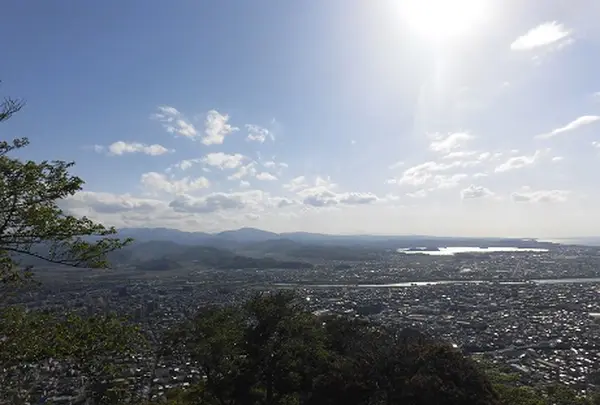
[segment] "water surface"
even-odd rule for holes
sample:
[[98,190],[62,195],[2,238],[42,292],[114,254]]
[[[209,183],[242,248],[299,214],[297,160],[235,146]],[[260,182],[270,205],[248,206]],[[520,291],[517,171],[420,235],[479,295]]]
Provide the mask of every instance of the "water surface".
[[434,256],[451,256],[460,253],[485,253],[508,252],[522,253],[525,252],[534,252],[543,253],[548,252],[548,249],[538,248],[501,247],[441,247],[437,250],[426,250],[426,248],[421,248],[424,250],[418,250],[398,249],[397,252],[405,254],[422,254]]
[[486,284],[513,285],[517,286],[529,284],[536,284],[540,285],[549,284],[572,284],[595,283],[600,283],[600,278],[592,277],[594,278],[573,278],[551,279],[535,279],[524,281],[501,281],[479,280],[441,280],[423,281],[405,282],[381,284],[315,284],[293,283],[275,283],[274,286],[298,287],[321,288],[394,288],[451,284]]

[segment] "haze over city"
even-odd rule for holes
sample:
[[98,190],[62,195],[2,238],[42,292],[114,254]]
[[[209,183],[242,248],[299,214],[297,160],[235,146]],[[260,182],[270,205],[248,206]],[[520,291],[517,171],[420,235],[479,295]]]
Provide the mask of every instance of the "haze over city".
[[39,2],[33,10],[24,3],[9,2],[0,16],[0,35],[14,41],[3,49],[2,94],[25,98],[28,106],[0,129],[3,138],[27,136],[32,143],[20,156],[34,160],[60,159],[77,161],[73,172],[87,181],[84,190],[61,204],[66,211],[120,227],[159,227],[212,232],[248,226],[276,232],[304,231],[328,233],[406,234],[541,237],[597,236],[600,219],[597,175],[600,164],[600,63],[599,1],[535,1],[461,0],[448,7],[441,1],[393,1],[367,2],[334,0],[291,2],[260,1],[246,2]]

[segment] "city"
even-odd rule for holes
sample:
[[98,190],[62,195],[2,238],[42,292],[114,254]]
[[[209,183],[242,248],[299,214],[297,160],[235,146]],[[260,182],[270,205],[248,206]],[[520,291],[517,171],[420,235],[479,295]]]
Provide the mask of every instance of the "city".
[[[525,381],[533,385],[559,381],[583,392],[599,385],[600,349],[600,248],[557,245],[547,252],[514,252],[442,256],[390,254],[378,261],[322,261],[310,269],[264,269],[220,270],[190,266],[178,270],[145,272],[126,268],[107,270],[79,270],[56,268],[36,271],[36,275],[41,285],[21,295],[10,297],[11,303],[22,303],[33,309],[76,310],[88,315],[116,313],[142,325],[144,333],[155,338],[203,306],[240,303],[260,291],[293,290],[316,315],[337,314],[378,322],[416,328],[453,345],[468,355],[510,367]],[[130,378],[135,381],[141,393],[156,399],[172,388],[188,386],[202,377],[192,362],[141,355],[130,367]],[[48,384],[43,390],[67,401],[77,393],[77,377],[45,379],[43,370],[39,370],[38,383]]]
[[173,1],[143,0],[91,2],[6,0],[0,12],[0,37],[6,40],[0,64],[0,405],[600,405],[600,191],[597,177],[600,167],[600,0],[483,0]]

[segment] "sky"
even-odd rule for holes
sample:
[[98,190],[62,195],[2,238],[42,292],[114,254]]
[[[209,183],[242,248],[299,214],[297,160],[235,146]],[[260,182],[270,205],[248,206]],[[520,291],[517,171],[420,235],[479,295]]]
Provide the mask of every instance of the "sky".
[[7,0],[0,16],[0,37],[5,39],[0,66],[0,96],[24,98],[27,107],[0,126],[0,139],[28,137],[32,144],[13,155],[23,159],[76,161],[73,173],[86,181],[82,191],[59,203],[65,212],[119,227],[165,227],[205,233],[250,226],[276,232],[301,231],[341,234],[418,234],[456,236],[498,236],[550,238],[600,235],[600,41],[600,3],[596,0],[435,0],[175,1],[27,2]]

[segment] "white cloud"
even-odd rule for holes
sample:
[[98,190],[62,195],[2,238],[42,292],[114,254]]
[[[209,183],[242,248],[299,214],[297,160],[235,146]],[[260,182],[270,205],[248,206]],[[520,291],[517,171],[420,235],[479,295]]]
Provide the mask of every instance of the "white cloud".
[[270,197],[268,200],[269,205],[274,207],[281,208],[289,207],[294,206],[298,204],[298,201],[289,198],[283,197]]
[[532,165],[539,159],[541,155],[541,151],[536,151],[533,155],[529,156],[523,155],[525,156],[518,156],[509,158],[508,160],[495,168],[495,172],[499,173],[500,172],[504,172],[512,170],[519,169]]
[[268,137],[271,141],[275,140],[273,133],[266,128],[251,124],[246,124],[245,126],[248,132],[247,141],[253,141],[261,143],[264,143]]
[[210,181],[204,177],[200,177],[193,179],[186,177],[178,180],[170,178],[163,174],[155,172],[149,172],[142,174],[140,181],[143,187],[148,191],[153,193],[160,192],[175,194],[187,193],[193,191],[210,187]]
[[515,202],[544,203],[550,203],[565,202],[570,194],[570,191],[564,190],[543,190],[531,191],[527,188],[520,192],[513,192],[511,195],[512,200]]
[[374,194],[369,192],[336,192],[337,184],[333,183],[329,177],[325,178],[318,176],[315,178],[314,185],[310,186],[305,176],[297,176],[282,187],[296,193],[301,198],[304,205],[315,207],[324,207],[340,205],[365,205],[382,200]]
[[210,110],[207,114],[205,121],[205,133],[202,139],[202,143],[206,145],[221,144],[223,143],[225,136],[229,135],[234,132],[239,130],[239,128],[231,126],[228,122],[230,117],[226,114],[224,115],[215,110]]
[[247,165],[239,167],[239,168],[236,172],[229,176],[228,177],[229,180],[240,180],[248,176],[252,177],[256,176],[257,172],[256,166],[256,162],[251,162],[247,164]]
[[600,148],[600,142],[598,141],[593,141],[592,143],[592,147],[593,146],[597,148]]
[[261,172],[256,175],[256,179],[264,181],[272,181],[277,180],[277,177],[267,172]]
[[183,171],[187,170],[190,168],[195,164],[201,163],[202,159],[198,158],[196,159],[186,159],[182,160],[171,166],[166,170],[168,171],[173,168],[176,168]]
[[434,178],[434,173],[448,170],[459,167],[463,167],[469,162],[454,161],[450,163],[438,163],[433,161],[429,161],[409,168],[405,170],[400,178],[389,180],[388,183],[404,185],[412,185],[416,186],[423,185]]
[[179,111],[176,108],[168,106],[163,105],[158,107],[159,112],[156,114],[163,114],[169,122],[173,121],[175,118],[181,115]]
[[[106,193],[83,192],[61,201],[61,208],[74,215],[84,215],[106,224],[121,227],[163,227],[194,231],[201,229],[212,232],[244,226],[251,220],[259,220],[258,227],[265,229],[272,229],[268,224],[281,225],[281,221],[294,221],[300,224],[308,222],[323,220],[320,208],[334,206],[338,208],[325,214],[340,215],[351,206],[358,216],[362,210],[379,201],[387,201],[388,197],[381,199],[371,193],[327,193],[322,187],[321,192],[314,191],[301,198],[282,196],[272,196],[260,190],[253,190],[233,192],[218,192],[196,196],[186,193],[181,193],[166,200],[136,197],[128,194],[119,195]],[[303,229],[299,227],[290,229]]]
[[471,185],[461,191],[461,199],[474,199],[488,197],[495,195],[492,191],[482,186]]
[[[109,226],[124,227],[150,227],[186,228],[198,229],[198,223],[188,214],[178,213],[169,208],[168,202],[156,199],[136,197],[130,194],[116,194],[86,191],[78,193],[60,201],[61,208],[70,214],[77,216],[85,216]],[[206,218],[202,225],[213,225],[218,218]]]
[[190,123],[182,119],[179,119],[175,121],[175,132],[179,134],[180,135],[192,138],[196,137],[197,133],[197,132],[194,126]]
[[463,173],[448,175],[435,175],[432,180],[436,188],[445,189],[453,188],[459,185],[460,182],[468,177],[468,175]]
[[560,156],[553,156],[551,160],[556,163],[560,162],[564,160],[564,157]]
[[348,193],[343,193],[338,195],[340,203],[343,204],[353,205],[360,204],[367,204],[380,200],[377,196],[372,193],[363,193],[352,192]]
[[547,139],[563,133],[570,132],[591,124],[596,122],[600,120],[600,116],[592,115],[587,115],[585,116],[581,116],[562,127],[555,129],[549,133],[545,134],[537,135],[536,138],[541,139]]
[[321,207],[334,206],[338,204],[337,195],[331,191],[325,190],[317,194],[306,196],[303,200],[303,204],[315,207]]
[[427,192],[425,189],[421,189],[414,192],[408,193],[406,195],[412,198],[423,198],[427,196]]
[[263,167],[264,166],[268,168],[280,167],[281,168],[288,168],[288,164],[281,162],[269,161],[267,161],[263,163]]
[[518,51],[523,51],[532,49],[553,44],[560,44],[567,40],[570,34],[570,31],[566,29],[563,25],[556,22],[546,22],[530,30],[525,34],[519,37],[511,44],[510,49]]
[[196,199],[194,199],[188,196],[182,196],[172,201],[169,205],[171,208],[178,212],[199,213],[210,213],[221,210],[240,209],[245,206],[241,198],[237,196],[231,196],[223,193],[219,193]]
[[158,112],[151,117],[161,122],[168,132],[192,139],[196,138],[198,135],[197,131],[193,124],[185,120],[182,114],[176,109],[170,106],[158,106]]
[[489,152],[483,152],[481,153],[480,153],[477,159],[477,160],[482,161],[486,160],[492,157],[492,154]]
[[330,181],[332,180],[328,177],[326,178],[320,177],[322,176],[317,176],[315,180],[315,185],[316,187],[320,187],[335,188],[337,185],[334,183]]
[[450,165],[435,163],[437,162],[430,161],[410,168],[404,171],[401,178],[394,180],[395,183],[400,184],[407,184],[416,186],[424,184],[432,178],[432,172],[437,171],[446,170]]
[[201,162],[207,165],[220,168],[221,170],[228,169],[234,169],[240,167],[244,162],[247,158],[245,156],[238,153],[232,154],[228,154],[221,152],[217,152],[213,153],[209,153],[201,159]]
[[298,176],[289,181],[288,183],[283,186],[284,188],[289,190],[293,192],[295,192],[305,188],[308,187],[307,181],[305,177],[306,176]]
[[463,132],[459,132],[455,133],[452,133],[445,136],[440,134],[435,134],[435,140],[431,142],[430,147],[431,150],[437,152],[443,152],[447,153],[454,149],[458,148],[462,146],[468,141],[474,138],[473,136],[467,133]]
[[164,205],[164,203],[158,200],[139,198],[133,196],[129,194],[118,195],[109,193],[81,191],[60,201],[61,208],[67,211],[82,215],[87,215],[89,210],[103,214],[114,214],[126,212],[151,212]]
[[282,176],[284,170],[288,168],[289,167],[287,163],[281,162],[269,161],[265,161],[267,162],[262,163],[264,167],[270,169],[271,171],[275,171],[275,172],[278,176]]
[[263,163],[264,168],[274,169],[280,174],[281,174],[283,170],[288,168],[289,167],[287,163],[281,162],[269,161],[267,161]]
[[195,160],[189,159],[187,160],[183,160],[176,164],[176,165],[180,170],[184,171],[192,167],[192,166],[195,162]]
[[443,159],[449,159],[447,160],[456,159],[460,159],[473,156],[479,153],[480,152],[474,151],[453,151],[443,156]]
[[314,187],[314,188],[303,190],[302,194],[304,195],[303,202],[306,205],[317,207],[324,207],[340,205],[340,204],[347,205],[363,205],[372,203],[380,200],[377,196],[371,193],[359,193],[355,192],[345,193],[337,193],[324,187]]
[[[150,145],[134,142],[130,143],[122,141],[118,141],[113,143],[106,148],[110,155],[122,155],[130,153],[141,153],[153,156],[156,156],[168,153],[172,151],[159,144],[154,144]],[[98,152],[104,151],[105,148],[99,145],[95,145],[94,149]]]
[[251,190],[251,191],[231,193],[214,193],[201,197],[197,198],[186,195],[179,196],[168,204],[175,212],[182,212],[202,214],[212,213],[217,211],[232,210],[240,210],[247,207],[255,206],[261,202],[263,198],[263,193],[258,190]]

